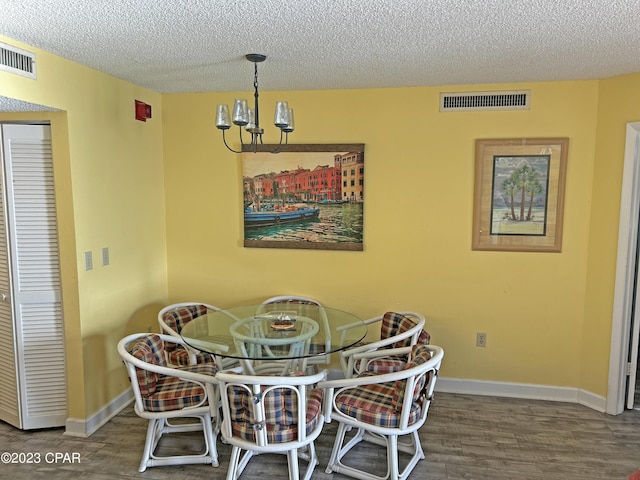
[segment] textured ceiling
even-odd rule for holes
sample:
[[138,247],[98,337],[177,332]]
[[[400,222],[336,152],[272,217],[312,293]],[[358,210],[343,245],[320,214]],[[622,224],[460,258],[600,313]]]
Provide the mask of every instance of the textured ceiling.
[[251,91],[253,68],[243,55],[253,52],[267,54],[267,61],[259,66],[260,90],[336,89],[419,86],[456,84],[593,79],[640,71],[640,0],[259,0],[2,0],[0,7],[0,33],[158,92]]

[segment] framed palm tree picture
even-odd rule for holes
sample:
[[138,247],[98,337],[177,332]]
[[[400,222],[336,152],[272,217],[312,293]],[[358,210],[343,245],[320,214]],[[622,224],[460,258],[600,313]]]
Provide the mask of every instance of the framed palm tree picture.
[[473,250],[529,251],[542,252],[560,252],[562,244],[562,230],[568,138],[522,138],[518,139],[476,139],[474,214],[472,245]]

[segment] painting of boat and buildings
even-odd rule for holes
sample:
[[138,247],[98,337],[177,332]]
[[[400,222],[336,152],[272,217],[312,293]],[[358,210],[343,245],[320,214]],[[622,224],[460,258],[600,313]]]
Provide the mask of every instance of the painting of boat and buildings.
[[535,155],[531,156],[495,156],[493,160],[493,190],[491,210],[491,235],[513,235],[542,236],[546,235],[550,155]]
[[364,162],[364,144],[341,145],[288,145],[285,151],[277,154],[246,152],[242,154],[244,210],[244,246],[251,247],[320,249],[345,250],[363,250]]

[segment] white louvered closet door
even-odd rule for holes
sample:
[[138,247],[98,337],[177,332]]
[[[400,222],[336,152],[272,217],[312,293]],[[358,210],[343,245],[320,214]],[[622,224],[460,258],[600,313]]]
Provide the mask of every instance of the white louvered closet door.
[[[4,356],[1,374],[14,372],[17,398],[17,411],[6,415],[17,414],[19,425],[15,424],[9,417],[6,421],[24,429],[44,428],[64,425],[67,417],[67,401],[65,363],[65,353],[54,185],[50,132],[49,125],[2,125],[3,161],[3,230],[0,245],[0,329],[3,353],[13,350],[15,362],[11,365],[10,355]],[[0,395],[0,416],[5,414],[5,400],[8,411],[13,401]],[[8,389],[6,396],[10,396],[12,389]]]

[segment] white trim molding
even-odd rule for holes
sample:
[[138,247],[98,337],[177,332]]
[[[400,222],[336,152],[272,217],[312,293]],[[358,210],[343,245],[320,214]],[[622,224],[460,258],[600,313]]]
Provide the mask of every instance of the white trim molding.
[[[577,403],[601,412],[606,412],[606,398],[587,391],[571,387],[561,387],[545,385],[488,381],[471,379],[449,378],[440,376],[436,383],[435,392],[515,398],[573,403]],[[331,369],[328,375],[329,379],[345,378],[342,371]]]
[[65,435],[80,437],[89,437],[131,403],[134,399],[132,388],[128,388],[97,412],[88,418],[84,419],[68,418],[65,425]]
[[436,392],[516,398],[573,403],[577,403],[604,413],[606,409],[606,398],[576,388],[531,384],[500,382],[466,379],[440,377],[436,384]]

